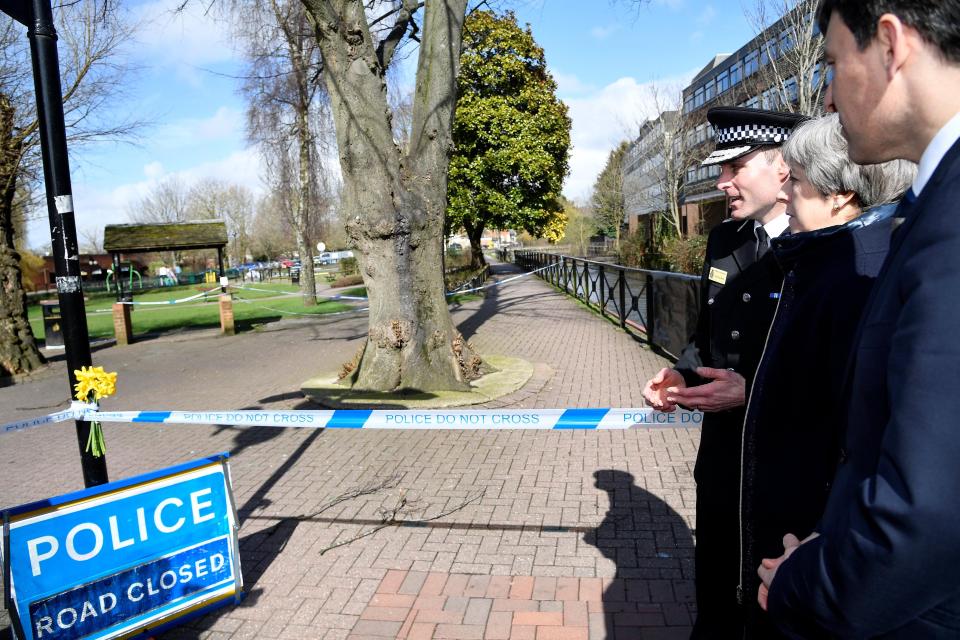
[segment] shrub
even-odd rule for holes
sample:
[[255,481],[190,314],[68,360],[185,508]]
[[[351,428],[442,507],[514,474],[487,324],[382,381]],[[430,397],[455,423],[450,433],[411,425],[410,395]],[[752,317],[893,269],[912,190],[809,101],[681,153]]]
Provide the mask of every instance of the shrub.
[[707,238],[703,235],[697,235],[689,238],[670,238],[664,241],[662,247],[663,256],[671,270],[684,273],[699,275],[703,268]]
[[637,267],[643,267],[645,263],[644,259],[648,252],[647,239],[643,233],[635,232],[626,235],[621,240],[618,258],[618,262],[624,266]]
[[331,284],[331,288],[339,288],[349,286],[363,285],[363,278],[358,274],[353,274],[340,277]]
[[340,260],[339,265],[339,270],[342,276],[348,276],[356,274],[359,274],[359,269],[357,259],[354,257],[348,257]]

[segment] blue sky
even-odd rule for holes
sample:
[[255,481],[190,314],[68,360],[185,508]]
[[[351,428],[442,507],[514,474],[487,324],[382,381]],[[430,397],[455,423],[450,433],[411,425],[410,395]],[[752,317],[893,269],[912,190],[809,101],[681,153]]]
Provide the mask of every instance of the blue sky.
[[[174,175],[187,184],[209,176],[243,184],[256,192],[262,192],[259,159],[244,137],[244,102],[237,92],[237,81],[225,76],[239,74],[242,61],[230,40],[227,27],[201,13],[207,2],[193,1],[183,16],[170,12],[181,0],[157,0],[125,3],[133,19],[142,25],[135,40],[123,52],[139,69],[132,75],[129,96],[113,106],[119,116],[134,116],[152,121],[135,144],[99,144],[72,151],[71,166],[78,231],[101,234],[104,224],[128,222],[128,209],[160,181]],[[648,87],[654,83],[676,92],[717,53],[736,51],[754,32],[740,1],[654,0],[639,8],[624,0],[517,0],[500,6],[513,8],[522,23],[529,23],[538,42],[544,47],[548,65],[558,82],[560,97],[568,104],[573,122],[571,173],[563,187],[567,197],[585,199],[611,148],[656,111]],[[47,223],[42,219],[29,225],[29,245],[41,248],[49,242]]]

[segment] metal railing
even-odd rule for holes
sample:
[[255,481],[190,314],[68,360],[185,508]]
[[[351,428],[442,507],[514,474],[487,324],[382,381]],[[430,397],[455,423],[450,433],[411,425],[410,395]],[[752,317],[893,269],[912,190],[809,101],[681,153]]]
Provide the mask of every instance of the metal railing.
[[[462,277],[452,280],[448,280],[449,284],[447,293],[454,293],[460,290],[467,290],[481,287],[486,281],[489,275],[489,265],[485,265],[481,270],[474,272],[472,276],[468,277]],[[446,276],[450,277],[456,272],[448,272]]]
[[513,262],[525,270],[544,269],[537,274],[557,288],[578,299],[604,316],[616,320],[625,331],[641,334],[648,343],[676,358],[695,331],[699,304],[699,276],[634,268],[603,262],[531,250],[517,250],[501,254],[502,260],[512,256]]

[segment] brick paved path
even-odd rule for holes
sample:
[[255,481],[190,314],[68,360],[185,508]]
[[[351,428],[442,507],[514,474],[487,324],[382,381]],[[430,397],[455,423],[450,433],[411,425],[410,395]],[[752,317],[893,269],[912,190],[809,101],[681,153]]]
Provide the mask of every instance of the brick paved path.
[[[686,638],[692,611],[692,468],[699,437],[697,430],[667,429],[592,432],[312,431],[214,426],[107,424],[105,428],[111,477],[117,479],[225,450],[234,455],[231,466],[241,521],[241,558],[248,596],[242,605],[217,612],[165,636],[171,638],[506,638]],[[107,410],[311,408],[299,392],[300,382],[351,358],[366,330],[366,316],[284,321],[227,339],[211,331],[193,331],[95,351],[94,362],[119,372],[118,397],[105,403]],[[454,320],[482,352],[516,355],[536,363],[534,377],[525,387],[489,407],[640,407],[642,382],[666,362],[622,331],[531,276],[512,283],[454,310]],[[5,436],[0,444],[0,504],[18,504],[82,487],[72,422]],[[66,404],[65,366],[62,360],[24,384],[0,389],[0,422],[46,413]],[[325,549],[376,528],[393,511],[398,519],[420,521],[387,528],[330,550]]]

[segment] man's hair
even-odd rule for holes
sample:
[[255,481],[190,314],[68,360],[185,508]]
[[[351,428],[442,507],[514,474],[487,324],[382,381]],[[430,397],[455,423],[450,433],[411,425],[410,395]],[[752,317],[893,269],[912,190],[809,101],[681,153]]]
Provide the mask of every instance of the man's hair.
[[825,34],[833,11],[837,11],[856,41],[861,50],[867,46],[876,35],[879,17],[887,13],[895,15],[906,25],[916,30],[924,41],[934,46],[947,61],[960,65],[960,0],[821,0],[818,12],[818,21],[821,32]]
[[802,123],[796,128],[782,147],[783,158],[790,165],[800,167],[822,197],[851,192],[855,194],[862,209],[899,200],[916,176],[917,168],[914,163],[904,160],[898,160],[872,165],[858,165],[849,160],[847,143],[842,133],[838,115],[834,113]]
[[768,164],[774,164],[781,156],[781,148],[778,144],[778,146],[768,147],[764,148],[762,153],[766,160]]

